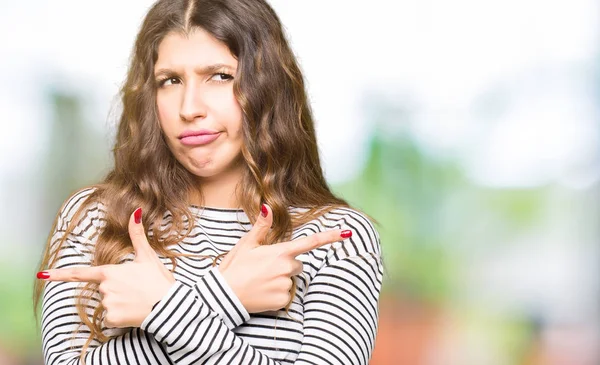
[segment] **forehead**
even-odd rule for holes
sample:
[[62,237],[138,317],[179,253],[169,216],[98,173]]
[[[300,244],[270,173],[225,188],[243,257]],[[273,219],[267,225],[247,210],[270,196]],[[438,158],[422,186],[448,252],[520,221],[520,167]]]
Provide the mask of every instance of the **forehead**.
[[154,69],[163,68],[175,68],[200,67],[220,63],[229,65],[233,67],[237,67],[237,61],[226,45],[201,28],[196,28],[188,34],[172,31],[165,36],[159,45],[157,62]]

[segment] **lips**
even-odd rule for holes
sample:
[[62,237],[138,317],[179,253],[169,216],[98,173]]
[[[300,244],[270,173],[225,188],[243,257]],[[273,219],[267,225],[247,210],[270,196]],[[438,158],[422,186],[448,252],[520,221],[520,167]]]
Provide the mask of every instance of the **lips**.
[[204,130],[199,131],[185,131],[178,137],[182,144],[188,146],[196,146],[205,145],[215,140],[220,136],[221,132]]

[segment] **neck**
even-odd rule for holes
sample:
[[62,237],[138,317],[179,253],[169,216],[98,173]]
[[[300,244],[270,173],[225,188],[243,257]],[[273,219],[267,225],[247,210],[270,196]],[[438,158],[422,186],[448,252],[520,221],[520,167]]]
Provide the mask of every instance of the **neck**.
[[233,209],[240,208],[239,200],[236,191],[238,184],[241,180],[243,171],[240,165],[240,167],[221,174],[216,178],[205,177],[199,178],[200,189],[198,194],[193,194],[191,199],[193,204],[216,208],[224,208]]

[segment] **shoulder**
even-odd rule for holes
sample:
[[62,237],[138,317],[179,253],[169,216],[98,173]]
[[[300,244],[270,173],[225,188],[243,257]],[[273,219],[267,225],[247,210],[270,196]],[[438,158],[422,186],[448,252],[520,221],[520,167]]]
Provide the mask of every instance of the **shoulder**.
[[65,201],[59,211],[56,220],[54,230],[48,243],[51,254],[54,258],[50,262],[49,267],[58,268],[75,265],[89,265],[92,260],[94,247],[104,220],[102,205],[97,200],[94,196],[95,187],[81,189],[70,195]]
[[334,209],[323,215],[322,219],[340,229],[348,229],[352,231],[352,235],[350,239],[344,241],[344,247],[347,251],[348,256],[359,256],[366,253],[374,254],[380,257],[381,253],[380,239],[379,234],[372,221],[363,213],[348,207],[344,207]]
[[343,241],[343,245],[340,249],[346,252],[344,256],[361,256],[366,254],[380,256],[381,254],[381,247],[379,234],[374,224],[367,215],[359,211],[349,207],[337,207],[319,216],[295,229],[293,234],[294,238],[334,229],[352,230],[352,237]]
[[94,196],[94,192],[98,189],[94,187],[86,187],[75,192],[65,200],[58,214],[56,229],[59,231],[66,231],[70,225],[74,224],[72,233],[78,235],[91,228],[95,231],[102,226],[105,214],[104,206]]

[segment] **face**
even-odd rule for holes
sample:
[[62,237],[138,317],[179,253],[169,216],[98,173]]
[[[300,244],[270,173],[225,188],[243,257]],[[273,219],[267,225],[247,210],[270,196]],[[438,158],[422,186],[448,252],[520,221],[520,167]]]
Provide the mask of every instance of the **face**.
[[238,63],[227,47],[202,29],[197,29],[187,37],[178,33],[169,33],[160,43],[154,72],[157,85],[157,102],[160,124],[170,150],[179,162],[191,173],[207,181],[216,181],[226,178],[240,178],[242,171],[241,147],[243,143],[242,128],[242,111],[233,93],[233,83]]

